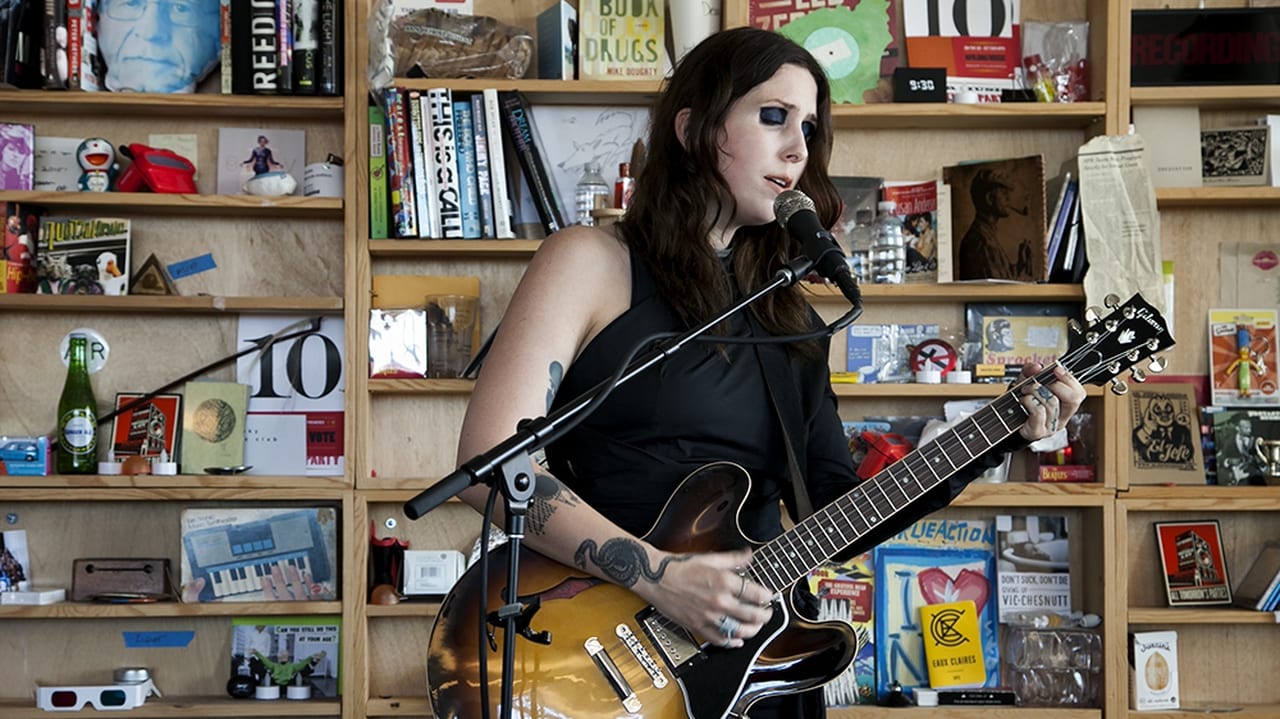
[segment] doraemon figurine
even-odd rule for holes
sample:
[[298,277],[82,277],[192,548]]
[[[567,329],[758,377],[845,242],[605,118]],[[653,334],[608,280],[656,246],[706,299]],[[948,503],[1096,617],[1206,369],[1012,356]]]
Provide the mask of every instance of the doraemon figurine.
[[102,138],[88,138],[78,145],[76,155],[77,161],[83,171],[79,180],[80,191],[105,192],[111,190],[111,185],[119,169],[115,156],[114,145]]

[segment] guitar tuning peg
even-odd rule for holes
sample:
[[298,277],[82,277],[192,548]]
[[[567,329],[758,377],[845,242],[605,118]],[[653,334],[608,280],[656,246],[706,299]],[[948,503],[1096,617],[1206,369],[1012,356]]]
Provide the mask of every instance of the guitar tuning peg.
[[1084,313],[1085,320],[1090,325],[1096,324],[1102,318],[1102,309],[1096,306],[1089,306]]
[[1105,330],[1109,333],[1113,333],[1120,326],[1120,322],[1116,319],[1110,316],[1103,324]]
[[1104,298],[1104,304],[1107,308],[1115,310],[1121,303],[1120,297],[1113,293],[1108,293]]
[[1077,334],[1083,334],[1083,326],[1079,321],[1074,318],[1068,319],[1068,328],[1072,333]]
[[1139,383],[1145,382],[1147,378],[1147,373],[1140,368],[1135,368],[1130,371],[1130,376],[1133,381]]
[[1116,396],[1123,396],[1128,394],[1128,384],[1118,378],[1117,378],[1112,380],[1110,389]]
[[1137,314],[1137,309],[1132,306],[1126,306],[1122,311],[1122,315],[1128,320],[1132,320]]
[[1156,373],[1160,373],[1167,369],[1168,363],[1164,356],[1157,356],[1152,358],[1148,364],[1149,371]]

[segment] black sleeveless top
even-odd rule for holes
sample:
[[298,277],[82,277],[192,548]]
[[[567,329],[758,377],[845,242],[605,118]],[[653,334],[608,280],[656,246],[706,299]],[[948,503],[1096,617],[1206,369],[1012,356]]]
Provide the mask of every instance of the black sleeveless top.
[[[771,406],[759,358],[751,345],[723,345],[723,353],[713,344],[695,341],[615,389],[605,402],[575,429],[546,449],[551,471],[586,502],[636,536],[646,534],[680,481],[705,463],[728,460],[742,465],[751,474],[753,490],[742,515],[743,531],[759,541],[778,535],[780,527],[779,499],[789,476],[779,417]],[[656,333],[682,331],[682,323],[670,305],[660,297],[649,271],[633,252],[631,259],[631,307],[602,330],[585,348],[568,369],[552,406],[555,410],[610,376],[636,342]],[[741,311],[730,320],[732,335],[746,335],[753,332]],[[763,345],[761,351],[787,355],[782,345]]]

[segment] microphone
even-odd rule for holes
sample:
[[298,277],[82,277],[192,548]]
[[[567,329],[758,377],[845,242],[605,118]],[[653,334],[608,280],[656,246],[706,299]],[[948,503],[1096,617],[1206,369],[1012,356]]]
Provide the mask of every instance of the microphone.
[[774,203],[776,221],[785,228],[791,236],[801,241],[804,255],[814,261],[814,268],[820,275],[834,283],[850,303],[857,307],[861,307],[861,295],[857,282],[850,272],[846,258],[829,231],[823,227],[817,215],[812,199],[799,190],[786,190],[778,195]]

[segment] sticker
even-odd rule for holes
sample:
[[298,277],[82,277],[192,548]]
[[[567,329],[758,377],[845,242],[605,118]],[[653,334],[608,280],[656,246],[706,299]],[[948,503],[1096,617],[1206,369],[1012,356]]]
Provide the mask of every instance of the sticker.
[[89,328],[76,328],[67,333],[62,339],[59,346],[59,351],[64,367],[69,366],[69,350],[70,336],[77,333],[85,335],[88,340],[88,370],[91,375],[96,373],[104,367],[109,359],[110,349],[109,345],[103,336],[96,330]]
[[186,260],[170,264],[167,267],[170,277],[175,280],[210,270],[215,269],[217,266],[210,252],[205,254]]
[[194,638],[194,631],[125,631],[123,635],[126,648],[186,648]]

